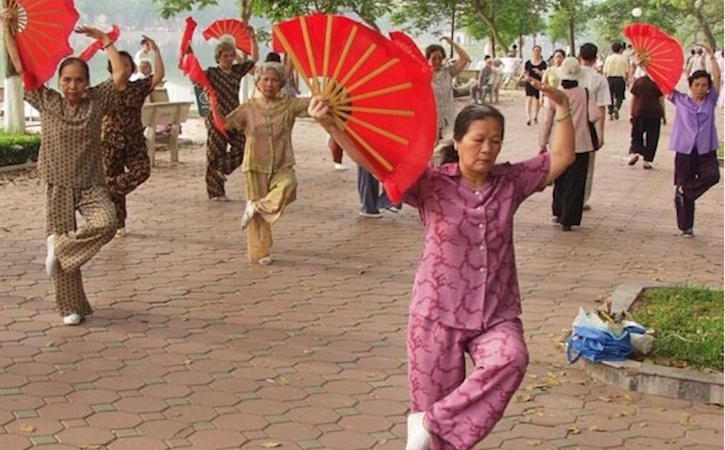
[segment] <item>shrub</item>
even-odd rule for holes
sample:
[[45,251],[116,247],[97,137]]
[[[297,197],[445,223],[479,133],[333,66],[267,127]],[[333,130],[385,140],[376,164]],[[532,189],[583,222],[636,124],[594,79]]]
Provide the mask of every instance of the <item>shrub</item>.
[[39,134],[31,134],[15,135],[7,134],[0,128],[0,167],[10,165],[22,164],[30,160],[37,161],[41,138]]

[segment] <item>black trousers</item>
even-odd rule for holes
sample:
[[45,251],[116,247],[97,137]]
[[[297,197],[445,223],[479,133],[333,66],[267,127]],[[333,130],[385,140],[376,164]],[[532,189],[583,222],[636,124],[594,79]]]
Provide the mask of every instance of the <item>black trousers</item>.
[[378,213],[380,208],[387,208],[393,205],[392,204],[383,189],[382,196],[380,193],[380,183],[372,174],[358,165],[358,188],[361,204],[361,211],[370,214]]
[[584,200],[584,196],[590,152],[584,153],[577,153],[574,163],[566,169],[566,171],[555,180],[553,193],[552,206],[552,214],[557,217],[562,225],[567,226],[580,225],[582,216],[582,211]]
[[647,162],[652,162],[655,156],[659,139],[661,119],[647,118],[639,117],[632,120],[631,139],[630,154],[637,154],[642,155]]
[[626,85],[624,77],[608,77],[607,79],[609,86],[612,102],[609,106],[608,113],[611,114],[620,109],[622,105],[623,101],[625,97]]
[[720,176],[716,150],[700,156],[695,148],[691,154],[676,153],[675,160],[675,185],[682,188],[684,200],[681,205],[675,197],[678,228],[683,231],[692,229],[694,225],[695,201],[708,190],[719,182]]

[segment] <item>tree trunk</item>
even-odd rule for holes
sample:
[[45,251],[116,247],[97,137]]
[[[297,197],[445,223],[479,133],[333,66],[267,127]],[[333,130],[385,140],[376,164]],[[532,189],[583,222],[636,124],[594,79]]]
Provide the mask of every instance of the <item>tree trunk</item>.
[[714,50],[718,49],[717,48],[717,43],[710,27],[702,13],[701,8],[696,9],[695,8],[693,12],[698,22],[704,33],[709,46]]
[[501,37],[499,32],[493,20],[493,17],[488,15],[485,10],[484,6],[481,4],[481,0],[475,0],[470,3],[473,8],[475,15],[481,19],[489,28],[491,30],[491,34],[494,38],[496,42],[500,45],[502,49],[504,54],[508,53],[508,46],[505,42]]
[[18,75],[8,55],[7,51],[2,51],[5,63],[4,92],[3,96],[4,108],[4,124],[5,132],[12,134],[23,134],[25,130],[24,102],[23,99],[24,94],[22,81]]
[[522,59],[523,59],[523,35],[519,35],[518,53],[518,57]]
[[242,20],[247,24],[251,18],[253,12],[254,0],[239,0],[240,6],[240,16]]
[[574,11],[570,11],[570,14],[568,18],[568,36],[570,49],[569,56],[576,56],[575,38],[574,31],[575,25],[575,21],[574,17],[575,17]]
[[490,46],[491,57],[495,59],[496,57],[496,47],[495,38],[492,33],[489,38]]

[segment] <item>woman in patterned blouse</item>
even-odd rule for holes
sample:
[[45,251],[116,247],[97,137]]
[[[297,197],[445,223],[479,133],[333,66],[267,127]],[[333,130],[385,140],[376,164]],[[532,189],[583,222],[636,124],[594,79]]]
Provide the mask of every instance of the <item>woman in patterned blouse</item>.
[[[58,72],[61,92],[42,86],[35,90],[25,92],[25,100],[40,112],[42,128],[41,148],[38,163],[39,171],[45,183],[47,248],[45,267],[48,275],[54,282],[56,306],[66,325],[76,325],[93,311],[84,293],[80,267],[92,258],[104,244],[113,238],[117,222],[115,209],[105,185],[101,157],[101,121],[110,109],[115,92],[123,80],[124,72],[121,57],[106,34],[92,27],[79,27],[75,31],[97,40],[102,40],[113,70],[111,79],[90,88],[88,66],[83,60],[71,57],[61,62]],[[2,12],[6,49],[17,72],[22,75],[24,70],[10,26],[18,18],[15,11],[7,9]],[[85,219],[82,227],[76,225],[76,210]]]
[[267,265],[272,262],[270,254],[272,242],[271,224],[279,219],[285,207],[295,200],[297,183],[294,167],[295,163],[291,141],[291,134],[296,118],[307,114],[307,109],[310,99],[280,95],[285,78],[285,70],[282,64],[274,62],[265,62],[256,75],[256,87],[262,93],[261,97],[250,99],[225,117],[225,128],[246,133],[245,157],[242,169],[244,173],[247,204],[242,219],[242,227],[247,229],[248,256],[251,262]]
[[[164,66],[159,49],[153,39],[143,36],[154,56],[154,69],[153,77],[129,81],[136,69],[132,56],[125,51],[119,52],[122,58],[124,72],[119,88],[111,109],[103,119],[102,138],[103,159],[107,185],[116,208],[118,219],[118,227],[117,236],[125,236],[126,204],[126,196],[150,176],[150,164],[141,117],[141,109],[146,98],[164,78]],[[110,62],[108,68],[111,75],[113,72]]]
[[[247,31],[251,38],[251,52],[248,59],[242,58],[232,41],[222,40],[215,46],[215,57],[218,67],[210,67],[205,70],[206,75],[217,96],[219,111],[222,115],[228,114],[239,106],[239,94],[241,81],[246,74],[251,71],[258,59],[258,47],[253,28],[247,26]],[[208,131],[207,146],[207,159],[206,182],[208,199],[218,201],[228,201],[224,187],[226,176],[232,173],[242,163],[245,145],[245,136],[241,131],[229,130],[227,138],[215,128],[211,113],[206,115],[205,122]]]
[[[504,118],[499,111],[488,105],[468,105],[457,115],[453,132],[454,144],[444,147],[444,164],[439,167],[429,166],[404,196],[404,201],[418,209],[425,228],[425,238],[409,309],[408,337],[409,386],[412,412],[408,418],[407,450],[470,449],[492,430],[524,376],[528,360],[520,316],[521,308],[514,255],[513,234],[514,214],[521,203],[561,174],[574,159],[574,132],[567,97],[562,91],[537,82],[536,86],[556,104],[557,116],[551,151],[517,164],[495,164],[503,142]],[[328,113],[328,106],[314,98],[308,112],[322,124],[334,139],[361,165],[367,164],[353,143],[336,125]],[[465,353],[474,361],[473,370],[466,376]]]

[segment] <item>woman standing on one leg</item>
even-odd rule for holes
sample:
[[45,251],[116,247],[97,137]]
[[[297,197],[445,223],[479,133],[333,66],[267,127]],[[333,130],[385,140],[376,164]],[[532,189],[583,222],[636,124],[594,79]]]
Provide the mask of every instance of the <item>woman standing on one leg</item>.
[[[150,163],[141,118],[141,109],[146,98],[164,78],[164,67],[160,52],[155,42],[148,37],[144,37],[155,57],[153,77],[130,81],[130,77],[135,71],[135,65],[130,54],[126,52],[120,52],[123,63],[124,73],[119,88],[120,92],[116,96],[111,108],[103,119],[102,136],[103,158],[107,185],[116,208],[118,219],[118,236],[125,236],[126,206],[126,196],[146,180],[150,174]],[[110,62],[108,69],[112,73]]]
[[710,48],[703,45],[712,63],[712,74],[702,71],[696,71],[688,79],[690,95],[675,91],[667,97],[675,105],[676,113],[671,134],[671,148],[676,152],[674,181],[675,187],[675,202],[678,226],[684,237],[693,237],[695,201],[711,187],[718,183],[720,177],[717,159],[718,140],[715,122],[715,112],[721,78],[721,73]]
[[[454,144],[446,148],[446,163],[439,167],[429,167],[405,195],[405,201],[419,210],[425,229],[425,240],[411,300],[408,330],[409,387],[412,402],[408,425],[407,450],[445,449],[469,450],[493,429],[524,376],[528,360],[520,316],[521,309],[513,246],[513,217],[518,207],[527,197],[543,188],[561,174],[574,159],[574,133],[565,93],[542,85],[541,90],[555,102],[558,118],[551,151],[517,164],[495,164],[502,146],[505,119],[497,109],[486,105],[469,105],[458,114],[454,127]],[[309,111],[357,162],[367,164],[356,147],[335,124],[322,100],[313,99]],[[466,376],[465,353],[473,359],[474,369]]]
[[[581,223],[588,164],[590,157],[595,150],[591,135],[589,123],[598,121],[600,117],[600,111],[596,104],[596,99],[583,88],[578,85],[580,66],[577,58],[567,57],[558,69],[561,86],[563,91],[567,96],[575,132],[575,160],[555,182],[552,197],[552,209],[553,221],[560,224],[563,231],[571,231],[573,225],[578,227]],[[555,104],[550,104],[546,111],[547,115],[546,124],[540,135],[540,146],[544,151],[552,129],[552,125],[555,120]],[[529,81],[538,87],[541,83],[534,80]]]
[[[92,258],[104,244],[113,238],[117,223],[115,209],[106,188],[102,169],[101,142],[101,122],[104,115],[109,111],[116,87],[121,83],[124,72],[120,57],[107,35],[92,27],[79,27],[76,31],[95,39],[102,39],[113,69],[113,79],[89,88],[89,72],[87,64],[79,58],[67,58],[59,65],[59,82],[61,93],[43,86],[33,91],[25,91],[25,100],[41,113],[42,144],[38,162],[39,171],[45,183],[46,197],[46,225],[47,241],[46,272],[53,280],[56,305],[65,325],[77,325],[92,309],[84,293],[80,267]],[[17,11],[7,8],[2,13],[6,49],[18,74],[23,74],[23,67],[10,25],[17,20]],[[84,217],[84,225],[77,228],[76,210]]]
[[[251,53],[249,59],[242,58],[238,52],[233,42],[224,40],[218,43],[215,49],[215,57],[218,67],[210,67],[205,71],[211,85],[217,96],[219,107],[219,112],[224,115],[228,114],[239,106],[239,91],[242,78],[253,68],[258,58],[258,47],[253,29],[248,26],[248,32],[251,38]],[[207,195],[210,200],[228,201],[224,186],[227,176],[242,164],[245,145],[245,137],[242,132],[235,130],[229,130],[227,138],[215,128],[211,114],[207,114],[204,121],[208,131],[207,146],[207,164],[206,177]]]
[[245,157],[242,169],[244,173],[247,202],[242,219],[242,227],[247,229],[248,260],[264,265],[269,265],[272,261],[270,254],[272,243],[271,225],[280,218],[285,208],[296,199],[297,181],[294,168],[295,162],[291,140],[291,134],[296,118],[307,114],[308,98],[293,98],[280,94],[284,81],[285,71],[281,63],[265,62],[256,75],[256,87],[262,94],[261,98],[250,99],[225,117],[225,128],[246,133]]
[[[538,44],[533,47],[531,60],[527,60],[524,67],[524,76],[530,78],[541,81],[545,70],[547,69],[547,65],[541,56],[541,48]],[[525,84],[526,102],[526,109],[527,125],[531,125],[532,121],[538,124],[538,117],[540,106],[539,102],[540,96],[539,90],[529,83]]]
[[631,134],[630,158],[627,165],[633,166],[638,160],[640,155],[644,158],[643,169],[651,169],[659,140],[660,126],[665,117],[664,112],[663,95],[659,88],[647,74],[638,78],[633,84],[631,91],[632,95],[631,114],[630,122],[632,127]]

